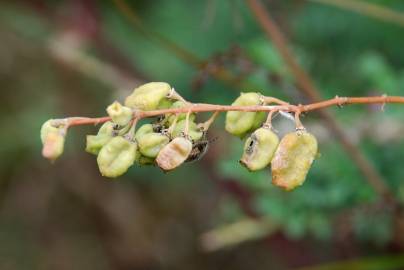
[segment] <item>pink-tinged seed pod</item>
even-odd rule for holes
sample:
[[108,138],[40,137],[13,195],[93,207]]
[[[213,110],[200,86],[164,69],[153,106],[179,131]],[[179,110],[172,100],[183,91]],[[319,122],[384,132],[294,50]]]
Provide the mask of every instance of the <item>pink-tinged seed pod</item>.
[[40,137],[43,145],[42,152],[42,156],[54,162],[59,156],[61,156],[64,150],[65,136],[65,130],[63,126],[56,127],[52,125],[53,120],[49,120],[42,124]]
[[184,137],[178,137],[173,139],[170,143],[163,147],[159,153],[156,159],[156,163],[159,167],[165,171],[169,171],[174,169],[181,165],[187,159],[190,154],[192,150],[192,142]]

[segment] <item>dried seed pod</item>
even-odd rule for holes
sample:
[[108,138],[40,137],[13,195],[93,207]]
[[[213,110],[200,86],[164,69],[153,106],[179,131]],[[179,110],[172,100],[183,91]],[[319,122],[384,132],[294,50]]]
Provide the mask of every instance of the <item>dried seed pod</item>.
[[156,159],[157,165],[165,171],[169,171],[174,169],[181,165],[187,159],[191,152],[192,148],[192,143],[189,139],[182,137],[175,138],[160,151]]
[[[252,130],[260,126],[265,119],[265,113],[261,112],[247,112],[235,111],[231,111],[226,113],[226,120],[225,129],[230,133],[237,136],[242,137],[247,133]],[[261,97],[260,93],[250,92],[248,93],[243,93],[231,104],[234,106],[249,106],[258,105],[262,104]]]
[[98,165],[100,171],[103,176],[114,178],[119,176],[123,174],[127,171],[129,167],[133,165],[136,157],[137,145],[133,142],[126,139],[120,136],[111,139],[107,144],[103,146],[98,155],[97,160]]
[[141,154],[147,157],[151,158],[155,158],[163,147],[169,142],[169,138],[165,135],[160,133],[153,132],[153,124],[144,124],[136,133],[135,138],[138,144],[139,150]]
[[152,82],[140,86],[134,90],[132,94],[126,98],[125,102],[125,106],[129,107],[133,109],[146,110],[153,110],[158,108],[160,104],[166,103],[163,101],[170,92],[171,88],[170,85],[164,82]]
[[272,171],[272,183],[287,190],[291,190],[298,186],[302,185],[311,166],[317,154],[317,140],[313,135],[305,131],[297,131],[285,135],[280,142],[271,163]]
[[43,146],[42,155],[46,158],[52,161],[56,160],[64,151],[65,135],[65,131],[64,126],[56,127],[52,125],[53,120],[48,120],[42,125],[40,135]]
[[122,106],[119,102],[115,101],[115,102],[108,106],[107,108],[107,112],[110,117],[111,117],[112,121],[120,126],[124,126],[128,124],[132,118],[133,114],[131,108],[124,106]]
[[[190,138],[194,141],[200,140],[202,138],[203,134],[203,132],[198,128],[196,123],[192,121],[189,121],[189,127],[188,134]],[[186,124],[186,120],[185,119],[176,123],[175,127],[171,135],[173,136],[171,137],[180,137],[185,129]]]
[[251,171],[259,170],[264,168],[270,163],[272,159],[276,149],[279,143],[279,138],[270,128],[262,127],[253,132],[250,136],[246,141],[244,148],[244,152],[240,162],[244,166]]

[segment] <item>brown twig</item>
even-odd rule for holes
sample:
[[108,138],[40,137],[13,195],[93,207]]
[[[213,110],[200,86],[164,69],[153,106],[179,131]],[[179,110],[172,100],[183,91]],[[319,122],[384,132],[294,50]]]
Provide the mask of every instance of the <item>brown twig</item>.
[[[366,97],[337,97],[327,100],[315,103],[304,105],[269,105],[243,106],[221,105],[198,103],[196,103],[179,108],[163,109],[159,110],[145,111],[134,110],[134,118],[137,119],[148,118],[168,114],[192,113],[213,112],[226,112],[231,111],[254,112],[276,112],[280,111],[296,113],[300,114],[303,113],[317,110],[333,106],[339,106],[351,104],[375,104],[396,103],[404,104],[404,97],[400,96],[384,96]],[[89,118],[87,117],[69,117],[71,118],[59,119],[55,119],[54,125],[59,125],[59,123],[67,124],[67,126],[73,126],[93,124],[96,125],[110,120],[110,117]]]
[[[267,35],[269,39],[271,39],[283,58],[286,64],[294,76],[302,92],[309,98],[311,102],[317,102],[321,100],[320,92],[315,86],[312,80],[306,72],[300,66],[288,48],[288,45],[286,40],[279,28],[265,9],[260,0],[246,0],[251,10],[264,31]],[[373,188],[380,196],[389,200],[393,200],[393,194],[383,179],[373,166],[362,153],[350,140],[338,123],[331,114],[324,110],[319,110],[319,114],[328,126],[333,132],[341,144],[365,177],[365,178]],[[312,105],[315,106],[319,106],[318,109],[328,107],[322,105],[320,101],[320,105]]]

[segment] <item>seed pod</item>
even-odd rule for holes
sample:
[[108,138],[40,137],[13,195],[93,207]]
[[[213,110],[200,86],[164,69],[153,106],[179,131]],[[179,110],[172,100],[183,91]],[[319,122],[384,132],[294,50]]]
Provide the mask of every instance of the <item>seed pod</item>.
[[160,151],[156,159],[157,165],[165,171],[169,171],[174,169],[181,165],[187,159],[191,152],[192,148],[192,144],[190,140],[183,137],[176,137]]
[[86,146],[85,151],[91,154],[98,155],[98,154],[102,147],[110,141],[115,133],[117,133],[117,131],[113,128],[117,125],[110,121],[108,121],[103,124],[100,128],[97,134],[98,135],[87,135],[86,138]]
[[141,166],[154,165],[155,163],[155,158],[153,158],[147,157],[143,155],[139,152],[137,152],[136,156],[135,163]]
[[[202,138],[203,134],[203,132],[198,128],[196,123],[192,121],[189,121],[189,127],[188,134],[190,138],[194,141],[196,141]],[[172,137],[179,137],[185,129],[186,124],[186,120],[185,119],[176,123],[176,125],[172,133]]]
[[111,121],[107,121],[101,126],[97,134],[98,135],[107,135],[112,136],[113,133],[115,129],[116,124],[115,124]]
[[302,185],[311,166],[317,154],[317,140],[313,135],[305,131],[299,131],[286,134],[282,139],[276,151],[271,163],[272,171],[272,183],[287,190],[291,190],[298,186]]
[[279,138],[270,128],[262,127],[253,132],[250,136],[246,141],[244,148],[244,152],[240,162],[244,166],[251,171],[259,170],[264,168],[270,163],[272,159],[276,149],[279,143]]
[[[186,106],[186,104],[182,101],[177,101],[173,103],[173,105],[169,108],[181,108]],[[167,120],[167,124],[170,125],[174,122],[174,120],[176,117],[176,115],[172,114],[168,116]],[[186,113],[182,113],[177,116],[177,121],[180,121],[185,119],[186,117]],[[190,121],[194,121],[196,116],[195,113],[191,113],[189,117]]]
[[115,101],[115,102],[108,106],[107,108],[107,112],[110,117],[111,117],[112,121],[120,126],[124,126],[128,124],[132,118],[133,114],[131,108],[124,106],[122,106],[119,102]]
[[153,110],[158,108],[160,103],[164,100],[169,93],[171,89],[170,85],[166,83],[162,82],[153,82],[142,85],[134,90],[132,94],[126,98],[125,102],[125,106],[129,107],[133,109],[146,110]]
[[123,174],[127,171],[130,166],[132,166],[135,160],[137,147],[136,143],[130,141],[120,136],[111,139],[107,144],[103,146],[98,155],[97,160],[98,165],[100,171],[103,176],[114,178],[119,176]]
[[63,127],[56,127],[52,125],[52,120],[48,120],[42,125],[40,135],[43,146],[42,155],[46,158],[52,161],[56,160],[64,151],[65,135],[65,131]]
[[174,100],[166,98],[163,98],[159,103],[158,107],[156,108],[159,109],[166,109],[171,108],[174,103],[175,103]]
[[[247,112],[235,111],[231,111],[226,113],[226,120],[225,129],[230,133],[236,136],[242,137],[251,130],[252,130],[260,126],[265,119],[265,113],[261,112]],[[262,103],[260,93],[250,92],[248,93],[243,93],[231,104],[234,106],[248,106],[259,105]]]
[[112,136],[102,135],[87,135],[86,138],[86,146],[85,151],[91,154],[98,155],[99,152],[105,144],[106,144],[111,140]]
[[135,137],[138,144],[139,150],[141,154],[147,157],[151,158],[155,158],[163,147],[169,142],[169,138],[167,136],[160,133],[153,132],[153,124],[145,124],[137,131]]

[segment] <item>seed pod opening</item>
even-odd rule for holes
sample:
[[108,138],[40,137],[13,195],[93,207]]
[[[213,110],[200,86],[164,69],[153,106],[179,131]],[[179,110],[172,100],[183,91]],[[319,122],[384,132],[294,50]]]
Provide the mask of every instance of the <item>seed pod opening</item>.
[[[230,133],[236,136],[242,137],[251,130],[260,126],[265,119],[265,113],[261,112],[247,112],[235,111],[227,112],[226,117],[225,129]],[[234,106],[246,106],[261,105],[261,96],[259,93],[251,92],[249,93],[243,93],[231,104]]]
[[299,131],[286,134],[280,142],[271,163],[272,177],[272,183],[277,186],[284,188],[286,190],[291,190],[298,186],[302,185],[315,158],[317,153],[317,140],[313,135],[305,131]]
[[272,159],[276,149],[279,143],[279,138],[271,129],[262,127],[253,132],[250,136],[246,141],[242,158],[240,159],[240,163],[244,166],[251,171],[259,170],[265,168],[270,163]]
[[108,114],[111,118],[113,122],[121,126],[124,126],[128,124],[132,118],[133,114],[131,108],[124,106],[122,106],[119,102],[115,101],[115,102],[108,106],[107,108],[107,112]]
[[111,139],[107,144],[103,146],[98,155],[97,160],[98,165],[100,171],[103,176],[114,178],[119,176],[123,174],[127,171],[130,166],[132,166],[135,160],[137,147],[136,143],[129,141],[122,137],[118,136]]
[[192,145],[191,141],[183,137],[176,137],[160,151],[156,159],[156,163],[159,167],[165,171],[169,171],[174,169],[181,165],[187,159],[190,154],[192,149]]
[[157,109],[159,105],[166,97],[169,93],[171,89],[170,85],[164,82],[152,82],[140,86],[134,90],[132,94],[126,98],[125,102],[125,106],[129,107],[133,109],[146,110],[152,110]]
[[52,161],[56,160],[60,156],[61,156],[64,150],[65,136],[65,132],[64,127],[56,127],[52,125],[52,120],[48,120],[42,125],[40,135],[43,146],[42,152],[42,156]]

